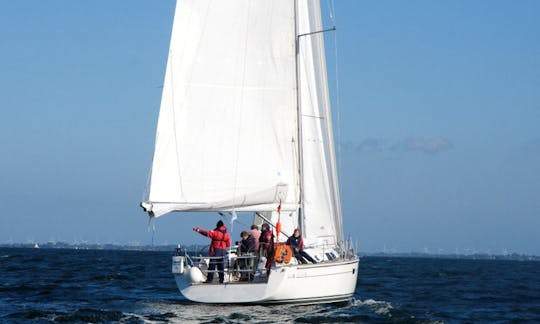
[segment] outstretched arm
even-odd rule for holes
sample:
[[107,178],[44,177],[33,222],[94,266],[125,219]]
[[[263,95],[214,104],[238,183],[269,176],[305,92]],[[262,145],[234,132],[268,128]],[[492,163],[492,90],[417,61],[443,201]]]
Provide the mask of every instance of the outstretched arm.
[[208,237],[208,232],[210,231],[201,228],[199,227],[194,227],[193,230],[194,231],[199,233],[204,236]]

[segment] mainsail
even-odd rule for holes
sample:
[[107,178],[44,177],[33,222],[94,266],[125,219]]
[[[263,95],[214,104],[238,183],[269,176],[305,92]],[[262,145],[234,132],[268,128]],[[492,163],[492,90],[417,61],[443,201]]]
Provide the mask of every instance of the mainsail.
[[298,204],[297,118],[296,111],[294,25],[294,2],[289,0],[267,1],[240,0],[234,1],[189,0],[178,2],[175,16],[158,124],[149,196],[154,215],[158,216],[169,211],[204,210],[273,210],[280,200],[293,208]]
[[342,241],[341,214],[332,133],[323,39],[322,34],[299,35],[320,31],[322,27],[319,0],[264,0],[182,0],[177,3],[158,123],[148,201],[142,205],[156,217],[172,211],[201,211],[242,210],[272,213],[279,204],[295,220],[290,224],[303,227],[306,242],[336,244]]

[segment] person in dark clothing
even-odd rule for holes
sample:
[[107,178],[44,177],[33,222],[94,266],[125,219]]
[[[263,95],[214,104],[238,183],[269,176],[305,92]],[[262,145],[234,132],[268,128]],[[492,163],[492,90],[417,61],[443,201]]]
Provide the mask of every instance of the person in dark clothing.
[[290,246],[296,259],[303,264],[307,263],[306,258],[309,262],[313,263],[317,263],[312,257],[303,250],[304,246],[302,236],[301,238],[301,233],[299,228],[297,228],[294,232],[293,236],[289,237],[286,243],[286,244]]
[[253,274],[248,270],[252,270],[253,264],[253,254],[255,251],[256,242],[254,238],[246,231],[242,231],[241,236],[242,240],[236,243],[239,245],[239,255],[238,264],[241,271],[241,275],[240,280],[243,281],[251,280],[253,278]]
[[246,231],[242,231],[241,233],[241,237],[242,239],[240,243],[239,241],[239,245],[240,253],[242,254],[252,252],[256,251],[255,250],[256,243],[254,238]]
[[213,282],[214,272],[217,269],[219,276],[219,282],[223,284],[224,278],[224,257],[227,255],[226,248],[231,245],[231,240],[226,228],[221,220],[219,220],[216,225],[215,229],[210,231],[203,229],[199,227],[194,227],[193,230],[199,233],[204,236],[206,236],[212,240],[210,245],[209,252],[210,259],[209,270],[207,277],[207,283]]

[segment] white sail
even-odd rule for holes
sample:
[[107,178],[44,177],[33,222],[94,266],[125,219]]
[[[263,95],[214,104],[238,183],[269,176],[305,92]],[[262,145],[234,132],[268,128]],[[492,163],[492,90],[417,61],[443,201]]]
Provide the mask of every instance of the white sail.
[[[234,1],[186,0],[177,3],[158,125],[149,196],[143,206],[157,216],[173,211],[214,210],[229,210],[274,211],[280,202],[291,219],[289,224],[302,227],[307,242],[333,245],[342,242],[341,209],[337,181],[323,38],[321,16],[318,0],[238,0]],[[297,59],[295,49],[296,35],[311,34],[299,37]],[[301,206],[302,219],[298,220],[297,208]]]
[[156,216],[172,211],[193,210],[274,210],[280,201],[290,210],[296,209],[299,199],[297,120],[295,78],[295,17],[294,0],[238,0],[234,1],[206,0],[184,0],[177,3],[159,117],[148,201],[142,204]]
[[343,233],[341,222],[342,218],[335,158],[331,118],[329,94],[328,94],[324,43],[323,28],[321,18],[320,5],[318,0],[299,0],[297,10],[298,14],[299,56],[298,60],[299,68],[299,102],[301,119],[302,159],[303,222],[304,236],[307,242],[313,243],[334,245],[343,241],[342,237]]

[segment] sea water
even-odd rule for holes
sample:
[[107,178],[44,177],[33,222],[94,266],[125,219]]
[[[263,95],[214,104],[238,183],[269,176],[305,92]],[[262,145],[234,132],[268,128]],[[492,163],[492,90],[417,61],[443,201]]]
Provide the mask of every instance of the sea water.
[[177,322],[236,323],[251,322],[270,323],[274,322],[325,323],[345,322],[438,323],[469,322],[473,323],[516,322],[540,323],[540,262],[528,261],[474,260],[427,258],[361,257],[359,275],[354,297],[350,302],[334,304],[300,306],[296,305],[248,306],[214,305],[197,304],[185,300],[178,291],[171,273],[171,253],[140,251],[0,248],[0,322],[13,323],[40,322],[91,322],[156,323]]

